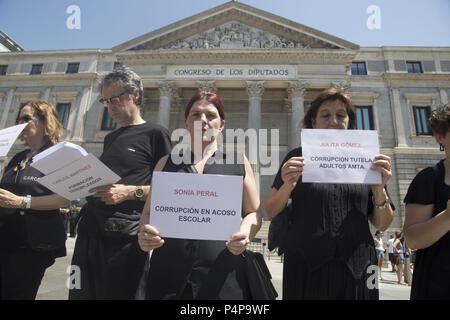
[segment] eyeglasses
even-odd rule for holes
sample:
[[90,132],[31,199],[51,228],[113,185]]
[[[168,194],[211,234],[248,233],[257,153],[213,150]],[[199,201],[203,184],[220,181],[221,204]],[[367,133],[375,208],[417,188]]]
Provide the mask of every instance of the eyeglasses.
[[25,115],[21,117],[16,120],[16,124],[28,123],[30,121],[35,119],[35,118],[29,115]]
[[125,94],[129,94],[128,90],[126,90],[118,95],[111,97],[108,99],[103,98],[98,101],[102,104],[106,107],[110,104],[116,105],[121,102],[120,97]]

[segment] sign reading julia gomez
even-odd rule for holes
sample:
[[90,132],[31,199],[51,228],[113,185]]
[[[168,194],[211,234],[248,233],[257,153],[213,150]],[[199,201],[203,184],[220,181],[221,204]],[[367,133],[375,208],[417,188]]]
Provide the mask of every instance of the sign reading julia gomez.
[[379,143],[377,131],[371,130],[353,130],[311,129],[303,129],[301,138],[302,142],[302,153],[305,160],[304,172],[302,178],[302,182],[328,183],[381,184],[381,174],[370,169],[374,160],[376,155],[379,155]]

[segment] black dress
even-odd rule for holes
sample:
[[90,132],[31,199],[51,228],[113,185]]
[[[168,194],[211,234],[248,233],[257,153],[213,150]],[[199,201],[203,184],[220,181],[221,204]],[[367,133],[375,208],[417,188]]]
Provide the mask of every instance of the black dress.
[[[376,252],[368,224],[368,216],[373,212],[372,193],[369,185],[349,184],[334,184],[302,183],[300,179],[291,194],[293,208],[292,223],[288,231],[288,246],[286,250],[283,273],[283,299],[378,299],[379,293],[376,287],[377,267],[377,261]],[[282,165],[291,157],[298,157],[302,155],[300,147],[289,152],[285,158]],[[283,184],[280,167],[272,187],[279,189]]]
[[[418,250],[415,261],[411,292],[411,299],[450,299],[450,232],[447,232],[443,237],[430,247]],[[426,168],[417,174],[410,186],[404,200],[405,204],[412,203],[422,204],[425,205],[434,204],[434,208],[433,217],[444,210],[446,210],[447,202],[450,197],[450,186],[444,183],[445,169],[442,159],[437,165],[438,172],[435,175],[433,167]]]
[[[229,252],[224,241],[196,240],[168,238],[164,238],[165,244],[161,247],[154,250],[151,257],[147,295],[147,299],[194,299],[221,300],[225,299],[238,300],[250,298],[244,268],[242,256],[236,256]],[[203,174],[213,174],[245,176],[245,168],[243,164],[221,164],[213,163],[213,158],[224,157],[222,153],[217,153],[205,163]],[[175,165],[169,157],[165,166],[162,171],[169,172],[196,173],[194,166],[183,164]]]
[[[0,300],[13,299],[35,299],[40,284],[46,269],[54,263],[55,259],[66,255],[65,242],[66,238],[62,216],[58,209],[52,210],[12,209],[0,208]],[[44,175],[31,166],[32,158],[23,167],[22,162],[31,150],[27,149],[15,155],[6,167],[1,181],[0,188],[7,190],[17,195],[22,196],[30,195],[34,197],[45,196],[54,193],[36,181]],[[37,153],[41,152],[52,145],[47,142]]]

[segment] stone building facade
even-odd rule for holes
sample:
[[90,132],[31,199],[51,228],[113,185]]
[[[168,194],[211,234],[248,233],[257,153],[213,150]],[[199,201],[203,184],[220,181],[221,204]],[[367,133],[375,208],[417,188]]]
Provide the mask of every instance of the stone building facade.
[[[301,143],[299,123],[312,100],[324,89],[334,86],[342,89],[348,93],[357,107],[359,128],[378,130],[382,153],[392,157],[393,176],[388,185],[389,191],[397,209],[392,229],[401,228],[404,214],[403,199],[410,181],[420,169],[435,163],[443,156],[424,122],[428,114],[440,104],[448,102],[450,91],[450,47],[362,47],[344,40],[247,5],[232,1],[146,34],[110,49],[0,52],[0,129],[13,125],[18,106],[28,99],[41,99],[49,101],[58,107],[66,129],[65,139],[79,144],[96,155],[101,154],[104,136],[115,127],[99,101],[100,95],[97,87],[99,78],[120,64],[131,68],[142,77],[144,84],[143,104],[141,109],[144,119],[162,124],[172,130],[184,126],[184,106],[196,90],[206,88],[218,92],[224,101],[226,112],[226,129],[278,129],[279,147],[275,148],[270,141],[259,144],[259,148],[274,152],[280,163],[288,151]],[[254,166],[262,200],[269,194],[274,175],[264,174],[264,165],[260,162]],[[15,146],[9,154],[15,153],[20,146]]]

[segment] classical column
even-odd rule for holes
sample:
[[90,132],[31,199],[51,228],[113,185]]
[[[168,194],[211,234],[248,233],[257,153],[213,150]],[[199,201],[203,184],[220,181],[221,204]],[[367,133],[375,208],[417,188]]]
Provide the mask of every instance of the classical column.
[[246,81],[247,88],[247,92],[249,96],[249,100],[248,123],[248,129],[252,128],[257,130],[261,128],[261,105],[262,97],[264,90],[264,81]]
[[307,85],[307,83],[299,81],[293,81],[288,84],[287,92],[288,98],[291,102],[292,113],[291,114],[291,125],[290,142],[289,149],[295,148],[301,145],[301,122],[304,117],[304,95]]
[[200,91],[206,91],[217,92],[217,88],[215,84],[215,81],[197,81],[197,86]]
[[6,99],[6,101],[4,104],[4,109],[1,117],[0,124],[0,128],[4,128],[6,124],[8,117],[9,112],[11,107],[13,96],[14,98],[14,93],[16,88],[10,88],[8,91]]
[[262,97],[264,90],[264,81],[247,81],[246,84],[247,88],[247,92],[249,96],[248,125],[248,130],[253,130],[256,134],[256,146],[254,141],[249,141],[248,149],[249,151],[248,155],[250,163],[254,172],[257,189],[258,191],[260,188],[260,175],[258,155],[258,150],[261,146],[260,147],[258,139],[259,133],[259,129],[261,129],[261,107]]
[[401,109],[401,105],[399,89],[397,88],[391,88],[391,92],[393,105],[394,116],[397,140],[397,147],[407,147],[405,131],[403,121],[403,114]]
[[159,110],[158,111],[157,123],[169,129],[170,113],[172,96],[176,90],[176,88],[173,82],[167,81],[158,82],[158,87],[160,94]]
[[85,121],[84,120],[87,112],[91,94],[92,86],[92,82],[90,87],[85,87],[83,90],[75,121],[73,128],[72,140],[75,141],[83,141],[84,125]]

